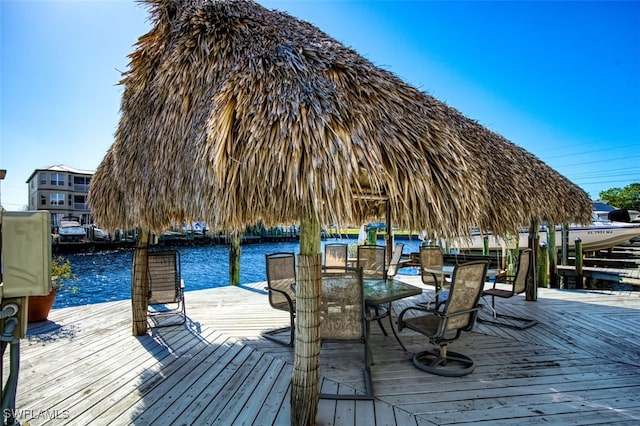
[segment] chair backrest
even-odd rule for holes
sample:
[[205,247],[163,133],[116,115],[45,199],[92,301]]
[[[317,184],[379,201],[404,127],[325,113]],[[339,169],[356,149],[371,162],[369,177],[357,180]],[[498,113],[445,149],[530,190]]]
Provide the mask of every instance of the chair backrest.
[[343,243],[329,243],[324,245],[324,266],[333,268],[334,267],[339,267],[346,268],[348,259],[348,245]]
[[394,250],[389,266],[387,270],[387,277],[393,277],[397,274],[398,268],[399,263],[402,255],[404,244],[400,243],[397,243],[394,248]]
[[488,265],[488,261],[475,261],[457,265],[454,270],[452,277],[452,282],[449,295],[444,310],[448,319],[444,331],[455,330],[470,330],[473,326],[477,313],[476,311],[458,315],[450,316],[458,312],[467,311],[477,306],[483,290]]
[[[266,255],[266,271],[268,288],[283,291],[295,302],[295,293],[292,288],[296,281],[295,256],[293,252],[279,252]],[[272,307],[282,309],[288,305],[288,302],[285,295],[275,291],[269,291],[269,301]]]
[[513,283],[513,294],[520,294],[525,292],[530,269],[532,250],[528,248],[520,251],[517,269],[516,272]]
[[423,283],[428,284],[433,284],[435,281],[435,277],[430,273],[424,271],[424,268],[430,266],[444,266],[444,256],[442,251],[440,247],[420,247],[420,255],[421,275]]
[[322,282],[322,315],[320,327],[320,334],[322,339],[343,340],[359,340],[364,337],[365,329],[365,312],[363,288],[362,270],[354,268],[347,268],[323,273]]
[[175,303],[181,301],[180,270],[180,261],[179,252],[175,251],[159,251],[148,253],[148,273],[149,281],[148,304],[152,305],[156,304]]
[[329,340],[358,341],[363,343],[365,394],[331,394],[321,393],[319,398],[342,399],[373,399],[373,385],[371,379],[371,363],[369,341],[370,333],[367,318],[367,311],[365,307],[362,268],[333,268],[335,269],[323,272],[322,283],[322,304],[320,328],[320,339]]
[[357,267],[363,269],[363,277],[368,278],[386,278],[386,250],[384,246],[372,245],[360,245],[358,248],[358,252]]

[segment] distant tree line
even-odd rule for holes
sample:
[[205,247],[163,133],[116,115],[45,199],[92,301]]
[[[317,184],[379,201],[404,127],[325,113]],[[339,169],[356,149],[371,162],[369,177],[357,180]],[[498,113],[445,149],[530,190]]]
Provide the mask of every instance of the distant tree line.
[[611,188],[599,193],[599,199],[606,202],[611,205],[621,209],[634,210],[640,210],[640,183],[633,183],[623,188]]

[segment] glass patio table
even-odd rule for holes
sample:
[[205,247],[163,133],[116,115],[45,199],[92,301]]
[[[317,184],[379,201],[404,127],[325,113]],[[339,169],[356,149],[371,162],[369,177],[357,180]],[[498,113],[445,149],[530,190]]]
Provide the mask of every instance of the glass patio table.
[[392,308],[392,302],[401,299],[418,295],[422,293],[422,289],[406,283],[396,280],[390,278],[386,279],[376,278],[365,278],[363,281],[365,305],[371,308],[375,308],[381,305],[389,303],[385,313],[371,318],[373,320],[379,320],[388,315],[391,329],[396,339],[405,352],[406,348],[400,340],[395,330],[393,323],[391,314]]
[[[445,278],[452,276],[454,271],[455,267],[454,265],[445,265],[443,266],[426,266],[422,268],[424,272],[430,273],[436,276],[440,277],[441,283],[438,285],[441,290],[445,285]],[[488,278],[497,276],[500,272],[496,269],[487,269],[486,276]]]

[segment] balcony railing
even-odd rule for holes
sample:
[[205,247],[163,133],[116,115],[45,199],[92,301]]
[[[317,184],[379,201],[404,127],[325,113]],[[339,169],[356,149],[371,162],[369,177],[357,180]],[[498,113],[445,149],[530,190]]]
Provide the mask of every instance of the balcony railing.
[[87,204],[85,203],[74,203],[73,206],[74,210],[88,211],[89,209]]

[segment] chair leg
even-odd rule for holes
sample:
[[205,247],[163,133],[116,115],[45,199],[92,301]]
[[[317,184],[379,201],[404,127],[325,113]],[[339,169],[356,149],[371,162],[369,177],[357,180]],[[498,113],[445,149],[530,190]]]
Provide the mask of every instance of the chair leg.
[[379,312],[379,308],[380,307],[376,306],[372,308],[374,309],[375,315],[371,317],[371,319],[376,320],[380,328],[384,335],[384,336],[388,336],[388,334],[381,321],[386,315],[390,315],[389,311],[387,308],[387,312],[382,314],[382,316]]
[[418,306],[423,307],[427,309],[436,309],[438,305],[439,301],[439,291],[437,286],[435,286],[435,288],[434,295],[429,298],[426,302],[419,302],[415,304]]
[[[497,313],[495,313],[494,316],[497,320],[488,320],[478,317],[477,320],[482,323],[521,330],[527,329],[535,325],[539,322],[537,320],[520,317]],[[498,321],[499,317],[507,320],[505,321]]]
[[[295,336],[295,316],[290,314],[290,326],[262,332],[261,335],[266,338],[275,342],[292,347],[294,346]],[[289,340],[280,337],[279,334],[289,331]]]
[[[483,323],[497,326],[506,327],[518,330],[523,330],[531,327],[537,324],[539,322],[537,320],[503,314],[498,313],[495,307],[495,298],[496,297],[492,296],[492,301],[490,308],[492,312],[493,320],[488,320],[480,318],[480,316],[477,317],[477,321]],[[507,321],[501,321],[497,319],[504,318]]]
[[384,335],[384,336],[388,336],[388,334],[381,321],[381,319],[378,319],[377,322],[380,328]]
[[[276,329],[265,331],[261,333],[262,336],[277,343],[293,347],[294,345],[293,343],[294,339],[293,332],[290,333],[291,327],[284,327]],[[281,337],[280,338],[280,334],[284,333],[289,331],[289,339]]]
[[[485,298],[486,297],[482,296],[481,297],[484,303],[483,306],[488,306],[492,313],[493,318],[495,319],[497,314],[494,304],[494,297],[492,297],[492,303],[490,304],[487,303]],[[478,321],[482,321],[478,318],[477,319]]]
[[[164,311],[150,311],[148,306],[147,317],[148,323],[150,329],[156,328],[185,325],[187,320],[186,311],[186,305],[183,298],[177,307]],[[169,320],[162,320],[171,317],[181,317],[177,320],[173,319]]]
[[187,317],[186,310],[186,304],[183,296],[182,301],[182,313],[183,319],[182,324],[186,324]]
[[319,393],[319,399],[342,400],[374,400],[374,393],[371,372],[372,357],[369,343],[370,339],[370,322],[368,319],[365,323],[364,354],[364,370],[363,368],[365,392],[364,394],[337,394]]

